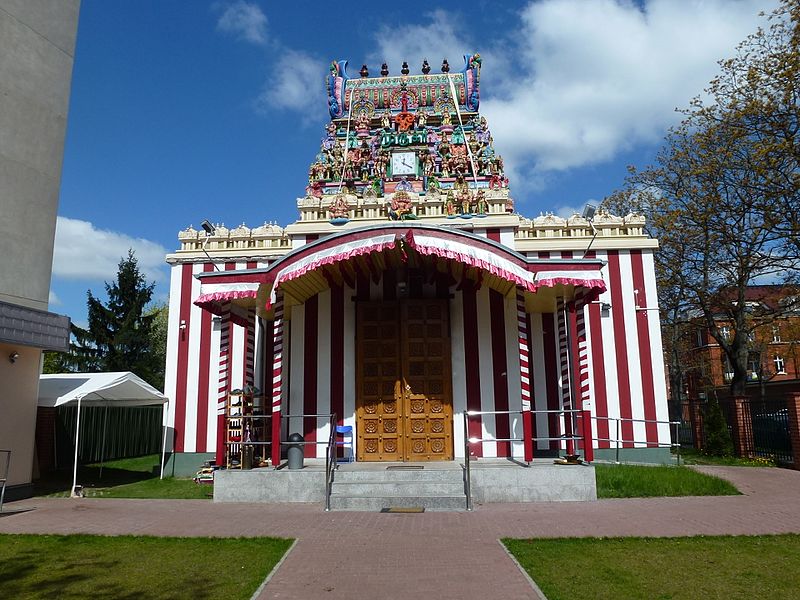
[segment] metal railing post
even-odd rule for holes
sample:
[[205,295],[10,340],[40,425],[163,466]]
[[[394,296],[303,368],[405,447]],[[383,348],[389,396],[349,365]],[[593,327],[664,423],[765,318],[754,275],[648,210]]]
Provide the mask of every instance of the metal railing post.
[[620,445],[620,439],[619,441],[620,433],[620,418],[615,418],[616,424],[616,451],[615,456],[616,456],[615,460],[616,464],[620,463],[619,457]]
[[471,511],[473,510],[471,493],[470,444],[468,434],[468,417],[469,419],[468,411],[465,411],[464,416],[465,463],[465,474],[466,482],[465,480],[466,510]]

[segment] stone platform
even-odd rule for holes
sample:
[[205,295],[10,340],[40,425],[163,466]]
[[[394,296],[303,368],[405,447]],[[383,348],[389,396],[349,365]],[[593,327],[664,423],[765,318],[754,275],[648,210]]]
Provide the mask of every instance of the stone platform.
[[[465,471],[463,461],[417,463],[341,463],[336,471],[331,494],[331,509],[336,510],[374,510],[417,507],[429,510],[464,510],[466,506]],[[479,459],[471,461],[472,504],[597,500],[594,468],[590,465],[555,465],[552,460],[541,459],[527,464],[505,459]],[[222,470],[215,473],[214,502],[257,502],[264,503],[309,502],[324,505],[325,483],[325,466],[323,460],[306,460],[305,468],[297,470],[264,468],[249,470]]]

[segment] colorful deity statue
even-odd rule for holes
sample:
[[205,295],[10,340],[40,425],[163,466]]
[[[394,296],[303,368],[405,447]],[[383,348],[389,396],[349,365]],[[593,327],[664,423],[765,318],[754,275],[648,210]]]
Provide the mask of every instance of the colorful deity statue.
[[413,189],[412,183],[408,181],[407,177],[403,176],[397,184],[395,189],[399,191],[412,191]]
[[388,213],[391,220],[404,220],[410,217],[412,205],[411,199],[407,191],[403,190],[396,190],[392,197]]
[[345,194],[338,194],[331,205],[329,211],[332,219],[347,219],[349,216],[349,209]]
[[372,198],[376,198],[382,195],[382,181],[380,177],[374,176],[365,187],[363,193],[363,198],[368,199]]
[[387,168],[389,161],[389,154],[385,149],[381,149],[378,153],[374,161],[374,174],[379,177],[386,177]]
[[319,180],[310,182],[306,189],[306,193],[308,197],[322,198],[323,194],[323,183]]
[[358,138],[365,138],[370,136],[370,117],[365,113],[361,113],[358,117],[356,123],[356,130]]
[[390,130],[391,126],[392,118],[390,109],[386,109],[381,116],[381,127],[385,130]]
[[457,214],[456,204],[454,191],[452,189],[448,190],[445,206],[446,214],[449,216],[453,216]]
[[416,114],[416,123],[418,129],[424,129],[427,121],[427,114],[423,109],[419,108]]
[[431,151],[424,154],[422,163],[423,169],[423,173],[426,177],[430,177],[435,173],[436,167],[435,159]]
[[469,188],[469,185],[462,174],[458,174],[454,183],[453,188],[455,192],[455,198],[461,210],[462,214],[471,214],[472,194]]
[[488,204],[485,197],[485,191],[482,189],[478,189],[475,194],[475,202],[474,200],[475,210],[476,214],[483,215],[488,214]]
[[451,115],[448,108],[446,108],[442,114],[441,129],[442,132],[452,132],[453,128],[451,119]]

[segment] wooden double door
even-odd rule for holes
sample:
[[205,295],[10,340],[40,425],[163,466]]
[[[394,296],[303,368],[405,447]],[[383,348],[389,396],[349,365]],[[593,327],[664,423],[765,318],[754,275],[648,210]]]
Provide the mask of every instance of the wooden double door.
[[359,461],[424,461],[453,459],[451,369],[448,301],[442,299],[357,303],[357,364],[356,368],[357,456]]

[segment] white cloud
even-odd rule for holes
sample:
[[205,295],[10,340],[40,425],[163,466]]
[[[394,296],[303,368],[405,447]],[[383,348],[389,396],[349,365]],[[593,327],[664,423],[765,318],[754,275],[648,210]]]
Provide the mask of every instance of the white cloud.
[[[386,62],[392,75],[399,75],[402,63],[407,60],[412,75],[420,73],[423,59],[427,59],[433,72],[439,72],[442,59],[447,58],[452,71],[463,69],[463,55],[474,51],[468,41],[456,32],[464,30],[460,26],[460,16],[441,9],[425,14],[426,24],[384,24],[376,31],[374,36],[377,46],[377,50],[369,55],[371,76],[378,76],[382,62]],[[361,65],[347,65],[352,72],[348,75],[356,77]]]
[[250,42],[259,45],[264,45],[267,41],[267,19],[259,6],[241,0],[237,0],[226,6],[218,20],[217,25],[218,30],[234,36],[238,39]]
[[278,109],[296,110],[304,115],[314,115],[312,120],[316,122],[321,111],[325,110],[326,102],[324,78],[326,73],[325,61],[313,57],[303,52],[292,50],[284,51],[275,66],[276,76],[269,80],[256,100],[257,111],[266,113]]
[[[434,72],[438,72],[441,59],[447,57],[454,71],[462,68],[462,53],[480,51],[484,66],[481,76],[481,111],[487,116],[498,151],[502,154],[516,190],[546,187],[546,173],[606,162],[638,145],[660,142],[667,128],[681,119],[674,108],[687,106],[692,97],[699,95],[717,71],[717,60],[733,55],[735,46],[762,23],[756,15],[773,7],[776,0],[645,0],[641,3],[628,0],[541,0],[529,3],[520,11],[518,22],[507,35],[481,41],[477,46],[465,34],[460,20],[466,17],[440,10],[427,14],[420,23],[379,27],[375,34],[375,51],[369,54],[370,73],[375,74],[384,59],[395,74],[405,59],[415,74],[423,58],[427,58]],[[361,65],[351,65],[352,76]]]
[[111,281],[116,277],[119,261],[128,255],[128,249],[133,249],[141,272],[150,281],[158,281],[164,278],[166,248],[155,242],[141,238],[134,238],[122,233],[96,228],[91,222],[59,216],[57,219],[53,263],[53,276],[72,280],[96,280]]
[[[700,93],[717,71],[716,61],[732,54],[737,43],[756,29],[758,11],[766,8],[764,0],[695,0],[679,2],[672,0],[647,0],[641,10],[635,3],[622,0],[546,0],[529,4],[521,13],[520,27],[514,35],[513,64],[519,69],[515,78],[502,81],[496,92],[485,86],[481,110],[486,114],[498,149],[515,172],[552,171],[605,162],[638,144],[659,142],[668,127],[679,120],[674,107],[686,107],[691,98]],[[495,66],[485,60],[486,72]]]
[[54,306],[61,305],[63,304],[59,297],[57,295],[53,290],[50,290],[49,293],[48,303],[50,306]]

